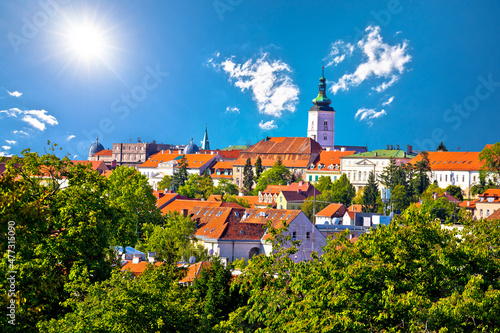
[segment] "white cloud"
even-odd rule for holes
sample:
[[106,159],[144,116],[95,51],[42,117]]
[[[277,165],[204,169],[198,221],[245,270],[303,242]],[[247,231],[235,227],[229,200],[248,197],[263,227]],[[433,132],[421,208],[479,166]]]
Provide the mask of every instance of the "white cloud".
[[345,43],[343,40],[339,40],[331,44],[331,50],[328,56],[323,59],[328,62],[325,67],[333,66],[332,65],[336,66],[340,63],[345,60],[346,56],[350,57],[353,53],[355,46],[349,43]]
[[47,111],[45,110],[28,110],[23,112],[26,114],[28,114],[33,115],[40,120],[50,125],[56,125],[58,124],[57,120],[54,116],[47,114]]
[[250,59],[244,63],[238,63],[234,60],[234,56],[227,59],[221,62],[217,63],[212,59],[208,60],[208,64],[219,70],[221,69],[229,75],[229,80],[242,91],[250,90],[257,105],[259,112],[268,115],[276,117],[280,117],[283,111],[294,112],[298,101],[299,88],[294,84],[288,73],[292,72],[289,65],[280,60],[271,60],[267,53],[263,53],[260,58],[254,59]]
[[374,90],[380,93],[381,92],[385,91],[386,89],[390,87],[396,83],[399,78],[398,76],[394,75],[393,75],[390,81],[384,82],[381,84],[375,87],[372,87],[372,90]]
[[19,97],[23,94],[17,91],[11,92],[7,90],[8,94],[11,96],[15,97]]
[[73,159],[76,159],[78,156],[79,155],[75,155],[74,154]]
[[390,97],[387,101],[382,103],[382,106],[386,106],[391,104],[393,102],[394,98],[394,96]]
[[46,127],[46,125],[35,118],[27,115],[25,116],[21,119],[37,129],[41,131],[44,131]]
[[366,80],[372,77],[379,78],[391,78],[390,81],[378,87],[381,92],[397,81],[399,77],[404,71],[407,63],[411,61],[411,57],[408,53],[408,42],[405,40],[402,44],[392,45],[384,43],[380,34],[380,27],[370,26],[366,28],[367,35],[357,43],[356,47],[361,51],[364,59],[359,65],[353,73],[343,75],[330,89],[335,94],[340,90],[348,91],[350,87],[357,86]]
[[239,115],[240,111],[238,107],[232,107],[228,106],[226,109],[226,112],[224,113],[238,113]]
[[[37,129],[41,131],[45,130],[46,124],[54,126],[59,124],[56,118],[48,113],[46,110],[21,110],[17,108],[12,108],[8,110],[0,110],[0,119],[4,114],[8,117],[16,117],[16,119],[18,115],[25,115],[21,120],[28,123]],[[14,131],[15,135],[16,133],[28,135],[26,132],[20,131]]]
[[373,125],[372,124],[371,120],[379,118],[387,114],[385,110],[377,111],[374,109],[360,108],[357,112],[354,118],[360,121],[365,121],[371,125]]
[[18,141],[12,140],[5,140],[8,144],[13,145],[15,145],[17,142]]
[[20,130],[14,130],[13,133],[15,134],[19,134],[28,136],[29,134],[24,131]]
[[69,135],[66,139],[66,141],[70,141],[72,139],[76,137],[75,135]]
[[264,123],[264,122],[262,119],[259,124],[259,127],[263,130],[269,130],[276,129],[278,127],[275,123],[274,120],[268,121]]
[[2,146],[0,147],[4,150],[10,150],[11,148],[11,146]]

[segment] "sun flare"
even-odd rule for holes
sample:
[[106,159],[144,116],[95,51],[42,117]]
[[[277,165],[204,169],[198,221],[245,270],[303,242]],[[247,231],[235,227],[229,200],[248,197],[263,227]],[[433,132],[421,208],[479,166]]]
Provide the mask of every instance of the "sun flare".
[[102,32],[100,32],[97,28],[89,26],[83,26],[79,27],[74,27],[68,34],[69,46],[74,54],[79,57],[84,59],[89,60],[96,57],[101,57],[104,55],[106,47]]

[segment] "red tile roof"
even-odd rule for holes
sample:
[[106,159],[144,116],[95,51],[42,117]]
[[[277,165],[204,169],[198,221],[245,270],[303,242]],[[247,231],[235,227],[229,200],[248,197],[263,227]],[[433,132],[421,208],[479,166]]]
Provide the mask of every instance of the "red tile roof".
[[220,162],[222,161],[219,161],[211,168],[215,170],[221,169],[222,170],[227,169],[231,169],[232,171],[233,166],[233,162],[226,161]]
[[155,168],[157,167],[159,163],[170,161],[180,156],[182,156],[182,154],[174,153],[171,154],[166,151],[161,151],[157,153],[152,155],[149,159],[140,165],[139,167],[144,168],[144,167]]
[[200,262],[190,265],[188,268],[186,272],[186,276],[185,276],[178,282],[183,284],[192,283],[198,277],[203,269],[210,267],[210,262],[206,261],[202,261],[204,262]]
[[100,151],[94,154],[93,156],[112,156],[112,150],[108,149],[106,149],[101,151]]
[[[315,161],[313,162],[314,168],[310,168],[307,170],[312,170],[316,171],[321,170],[331,170],[327,168],[331,165],[334,166],[333,170],[335,170],[335,165],[339,165],[339,169],[340,167],[340,157],[350,155],[357,153],[354,151],[327,151],[323,150]],[[317,168],[321,165],[321,169]],[[336,170],[340,171],[340,169]]]
[[[477,171],[482,167],[483,163],[479,161],[479,156],[480,152],[428,152],[429,165],[432,171],[444,171],[448,170],[453,171]],[[409,163],[414,165],[423,158],[419,155],[412,159]]]
[[289,186],[287,185],[269,185],[260,193],[265,194],[279,194],[279,192],[287,188]]
[[494,211],[487,219],[489,220],[496,219],[500,219],[500,209],[498,209]]
[[72,162],[75,164],[79,164],[88,165],[90,164],[92,169],[95,170],[103,170],[101,171],[109,170],[109,168],[105,163],[104,161],[96,161],[78,160],[73,160]]
[[351,205],[348,209],[348,211],[357,212],[362,212],[362,205],[358,204],[355,204]]
[[155,267],[159,266],[163,264],[162,262],[149,263],[148,261],[142,261],[136,264],[135,265],[132,261],[128,261],[121,269],[121,271],[125,271],[127,270],[131,272],[136,276],[138,276],[142,274],[147,267]]
[[221,207],[222,203],[223,202],[208,201],[194,200],[190,200],[176,199],[161,209],[162,214],[166,215],[166,214],[174,212],[182,212],[183,209],[185,209],[189,212],[196,206]]
[[163,208],[171,202],[176,199],[184,199],[186,198],[176,193],[167,193],[157,199],[156,203],[156,207],[159,209],[161,209]]
[[242,151],[239,157],[234,164],[236,166],[244,166],[248,157],[254,166],[258,157],[261,157],[262,165],[268,167],[274,165],[279,157],[281,159],[284,166],[292,168],[305,168],[311,164],[322,150],[321,146],[315,141],[307,137],[267,137],[256,144]]
[[478,196],[480,197],[500,197],[500,189],[488,189],[483,193]]
[[322,216],[331,218],[335,215],[339,216],[343,216],[347,210],[345,206],[343,204],[331,203],[326,207],[315,215],[318,216]]

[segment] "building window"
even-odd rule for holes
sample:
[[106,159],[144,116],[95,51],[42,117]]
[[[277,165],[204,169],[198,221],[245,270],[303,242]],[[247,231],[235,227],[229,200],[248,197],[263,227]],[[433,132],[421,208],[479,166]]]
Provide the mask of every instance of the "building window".
[[292,240],[296,240],[296,232],[293,232],[292,235]]
[[488,208],[486,211],[486,217],[490,216],[490,211]]
[[324,130],[328,130],[328,122],[326,119],[324,122]]
[[483,211],[484,210],[480,209],[480,217],[484,216],[483,215]]
[[465,177],[466,176],[462,175],[462,182],[465,182]]
[[473,176],[473,181],[476,182],[476,176]]
[[447,175],[445,175],[445,182],[449,181],[448,180]]
[[442,175],[440,175],[440,181],[442,181]]
[[314,129],[314,121],[312,121],[311,124],[311,129]]
[[323,138],[325,142],[326,141],[328,140],[328,137],[325,133]]
[[315,177],[315,181],[318,181],[318,177],[320,176],[316,175]]
[[306,232],[306,239],[310,239],[310,232]]
[[309,175],[309,181],[312,181],[312,175]]

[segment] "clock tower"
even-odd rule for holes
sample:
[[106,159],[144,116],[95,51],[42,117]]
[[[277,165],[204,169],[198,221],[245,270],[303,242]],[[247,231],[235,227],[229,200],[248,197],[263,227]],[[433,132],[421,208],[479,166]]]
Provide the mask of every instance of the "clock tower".
[[322,69],[322,76],[319,80],[319,91],[318,96],[314,99],[312,101],[314,105],[309,110],[308,115],[307,136],[318,142],[324,149],[327,148],[334,149],[335,119],[335,110],[329,105],[333,102],[326,96],[326,79],[324,76],[324,66]]

